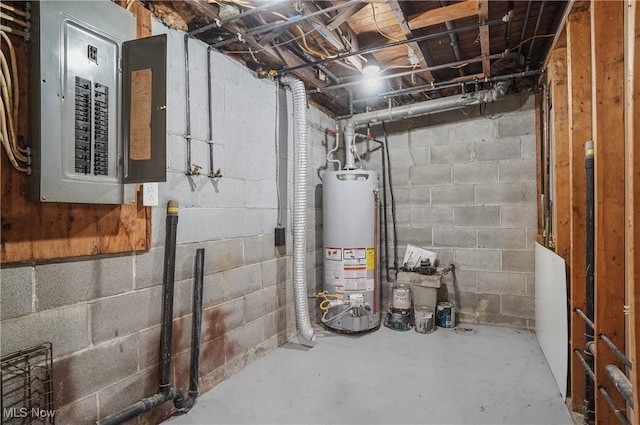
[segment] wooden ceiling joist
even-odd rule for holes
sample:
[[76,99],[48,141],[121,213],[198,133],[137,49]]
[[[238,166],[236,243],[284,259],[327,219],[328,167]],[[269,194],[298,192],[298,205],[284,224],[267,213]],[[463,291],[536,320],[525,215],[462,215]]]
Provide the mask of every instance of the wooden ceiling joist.
[[356,4],[345,9],[341,11],[327,24],[327,28],[332,31],[336,29],[341,25],[346,22],[349,18],[367,6],[367,3],[359,3],[361,4]]
[[[398,0],[389,0],[389,5],[395,16],[402,31],[406,38],[412,38],[413,35],[403,12],[401,8]],[[408,47],[414,51],[418,59],[421,66],[425,70],[423,74],[426,80],[431,83],[435,81],[435,80],[431,72],[427,70],[431,64],[428,63],[418,43],[414,42],[408,44]]]
[[462,2],[438,8],[410,16],[408,22],[409,28],[413,30],[435,25],[450,21],[467,17],[477,15],[479,11],[479,0],[467,0]]
[[[434,1],[388,0],[329,0],[322,2],[275,3],[267,9],[261,0],[244,0],[237,18],[224,20],[221,27],[214,26],[219,12],[214,0],[159,0],[143,3],[170,27],[186,31],[192,29],[189,34],[245,63],[251,70],[262,76],[267,69],[289,70],[300,77],[312,88],[326,85],[321,72],[314,73],[312,69],[298,72],[301,66],[306,67],[322,58],[374,48],[366,54],[374,57],[384,69],[414,68],[416,78],[407,79],[399,83],[401,87],[418,86],[437,81],[453,83],[463,81],[458,74],[467,73],[486,78],[504,74],[510,69],[510,62],[501,62],[502,66],[491,69],[491,61],[497,59],[490,51],[504,51],[502,40],[493,36],[494,40],[490,40],[489,23],[498,23],[497,19],[489,20],[489,1],[496,15],[508,7],[507,0],[447,0],[448,4]],[[335,81],[358,77],[363,67],[359,55],[338,58],[346,63],[322,62],[323,72]],[[329,96],[316,96],[317,101],[338,114],[343,113],[344,93],[338,92]],[[543,19],[557,21],[565,8],[563,2],[549,1],[544,9]],[[455,61],[466,67],[464,58],[474,58],[474,66],[466,68],[436,67],[453,62],[455,55]],[[436,43],[427,41],[446,35],[459,39],[452,52],[443,38]],[[514,89],[523,90],[533,83],[534,78],[520,79]],[[544,52],[534,58],[537,66],[540,57],[546,57],[549,41],[536,47]],[[519,22],[521,7],[515,7],[513,22]],[[460,27],[466,25],[466,31],[459,33],[451,28],[450,23]],[[421,36],[435,36],[415,43],[408,40]],[[525,27],[523,38],[529,40],[533,32]],[[569,4],[589,2],[587,0],[567,0]],[[446,96],[456,91],[452,89],[439,94]],[[412,99],[398,100],[402,103]]]
[[[484,74],[487,78],[491,76],[491,70],[489,57],[491,53],[490,50],[489,29],[488,25],[482,25],[479,30],[480,38],[481,52],[483,59],[482,65]],[[489,18],[489,14],[488,10],[489,2],[488,0],[479,0],[478,7],[478,12],[479,18],[481,22],[487,22]]]

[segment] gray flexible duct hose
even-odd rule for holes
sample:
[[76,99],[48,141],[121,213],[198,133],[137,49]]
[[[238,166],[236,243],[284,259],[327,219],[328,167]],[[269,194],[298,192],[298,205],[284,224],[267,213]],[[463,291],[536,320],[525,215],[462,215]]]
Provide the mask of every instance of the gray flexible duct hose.
[[294,176],[293,230],[293,272],[296,321],[299,332],[306,341],[312,341],[315,337],[313,328],[310,321],[307,294],[306,271],[306,226],[307,192],[307,174],[308,170],[307,157],[307,107],[306,90],[303,82],[290,75],[285,75],[279,80],[291,88],[293,100],[294,118],[294,155],[295,159]]

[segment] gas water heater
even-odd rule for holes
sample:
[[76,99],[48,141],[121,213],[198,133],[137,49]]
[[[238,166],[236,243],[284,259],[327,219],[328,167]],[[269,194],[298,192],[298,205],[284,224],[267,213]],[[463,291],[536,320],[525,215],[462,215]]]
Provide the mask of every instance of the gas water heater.
[[336,330],[346,332],[357,332],[370,330],[380,325],[380,286],[378,268],[378,228],[379,218],[378,172],[357,169],[352,170],[329,171],[323,174],[324,295],[326,300],[320,306],[325,312],[322,320],[325,325]]

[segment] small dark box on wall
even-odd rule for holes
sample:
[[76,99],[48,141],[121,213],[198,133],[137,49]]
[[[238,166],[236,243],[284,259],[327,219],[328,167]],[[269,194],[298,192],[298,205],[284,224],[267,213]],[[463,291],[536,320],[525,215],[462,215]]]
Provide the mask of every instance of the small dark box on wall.
[[275,230],[275,245],[276,247],[280,247],[285,246],[286,242],[285,229],[284,227],[276,227]]

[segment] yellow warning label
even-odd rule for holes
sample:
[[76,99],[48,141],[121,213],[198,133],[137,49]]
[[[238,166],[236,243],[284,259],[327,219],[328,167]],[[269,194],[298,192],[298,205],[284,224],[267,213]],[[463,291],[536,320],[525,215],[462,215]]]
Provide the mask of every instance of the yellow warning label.
[[375,248],[367,248],[366,253],[366,260],[367,270],[371,270],[375,269]]

